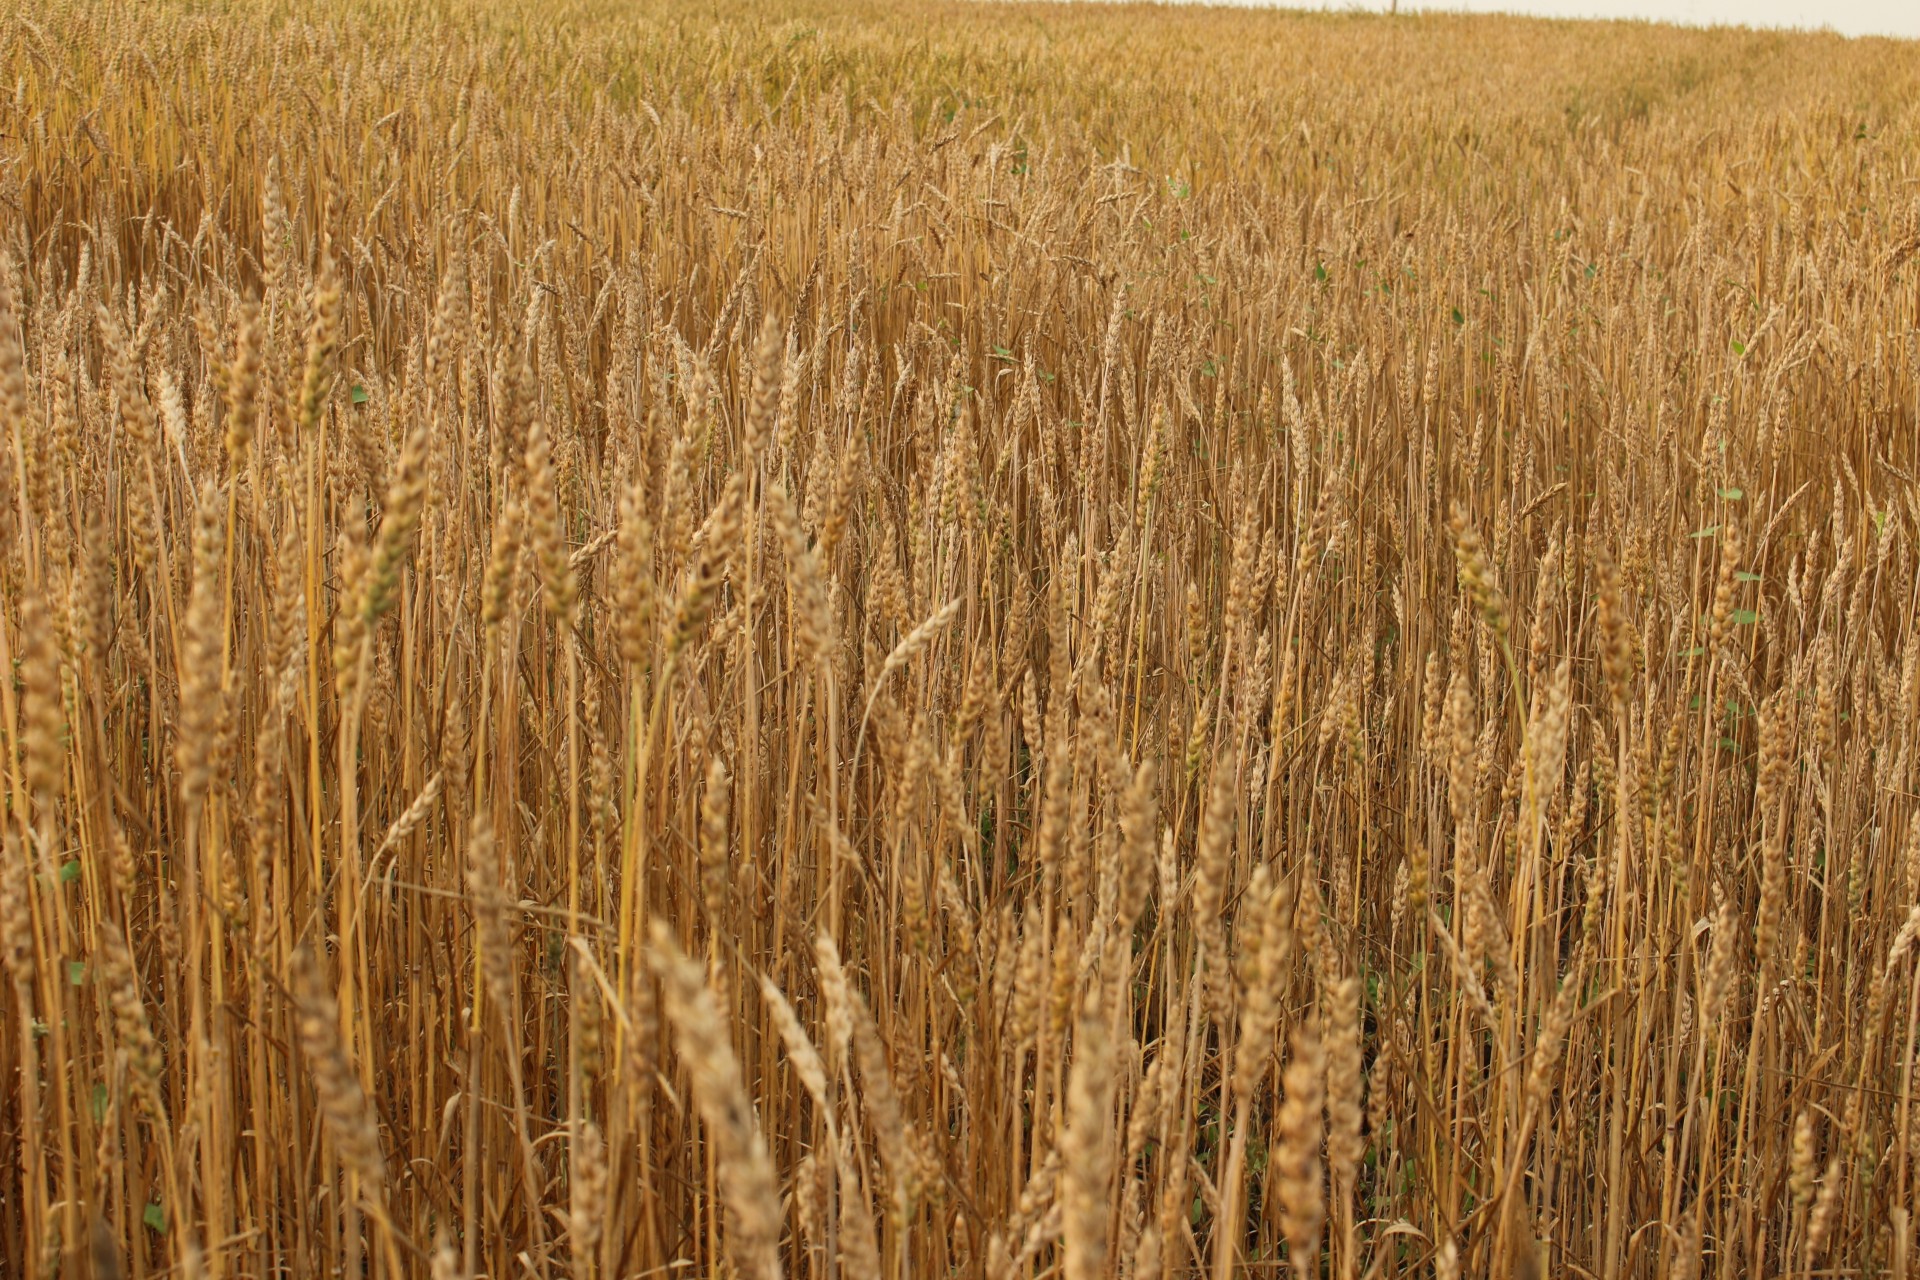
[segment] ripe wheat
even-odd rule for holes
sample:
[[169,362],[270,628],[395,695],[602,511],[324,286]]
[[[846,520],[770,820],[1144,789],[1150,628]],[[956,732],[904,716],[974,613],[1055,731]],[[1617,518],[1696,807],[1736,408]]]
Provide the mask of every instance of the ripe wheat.
[[1480,19],[892,2],[57,0],[0,11],[0,1268],[6,1276],[1016,1277],[1912,1275],[1920,920],[1920,56],[1896,42]]

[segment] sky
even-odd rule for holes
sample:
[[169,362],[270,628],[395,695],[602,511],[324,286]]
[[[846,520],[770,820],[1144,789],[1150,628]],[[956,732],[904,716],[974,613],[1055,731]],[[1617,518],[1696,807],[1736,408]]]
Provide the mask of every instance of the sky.
[[[1735,24],[1757,27],[1831,28],[1844,36],[1881,35],[1920,38],[1920,0],[1400,0],[1403,11],[1415,8],[1488,12],[1515,12],[1551,17],[1582,18],[1638,18],[1700,25]],[[1249,0],[1253,3],[1283,3],[1289,7],[1386,9],[1389,0],[1339,0],[1325,4],[1304,0]]]

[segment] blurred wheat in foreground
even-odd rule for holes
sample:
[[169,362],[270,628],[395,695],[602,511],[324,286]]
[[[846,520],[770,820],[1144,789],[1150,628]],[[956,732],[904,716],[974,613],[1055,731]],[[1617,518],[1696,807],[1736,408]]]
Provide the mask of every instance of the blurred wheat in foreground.
[[1920,972],[1920,49],[1885,41],[1482,20],[890,2],[0,0],[0,1276],[1009,1279],[1914,1276]]

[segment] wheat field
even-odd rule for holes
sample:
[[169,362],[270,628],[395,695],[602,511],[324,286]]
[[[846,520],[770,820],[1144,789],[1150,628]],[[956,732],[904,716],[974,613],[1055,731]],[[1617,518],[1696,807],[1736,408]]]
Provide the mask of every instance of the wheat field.
[[1818,36],[1481,19],[879,0],[0,0],[0,1276],[1146,1280],[1202,1278],[1915,1276],[1920,883],[1920,45]]

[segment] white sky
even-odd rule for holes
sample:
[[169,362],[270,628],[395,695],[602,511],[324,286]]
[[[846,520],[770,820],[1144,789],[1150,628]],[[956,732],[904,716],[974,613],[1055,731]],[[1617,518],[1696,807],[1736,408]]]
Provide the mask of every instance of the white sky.
[[[1548,17],[1581,18],[1633,18],[1701,25],[1733,24],[1757,27],[1831,28],[1844,35],[1879,35],[1920,37],[1920,0],[1401,0],[1402,11],[1416,8],[1484,12],[1516,12]],[[1325,4],[1310,0],[1240,0],[1252,3],[1280,3],[1287,7],[1386,10],[1389,0],[1339,0]]]

